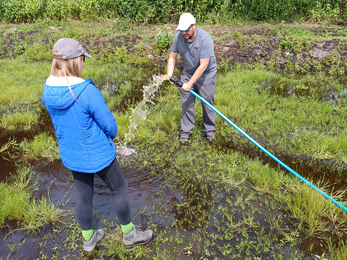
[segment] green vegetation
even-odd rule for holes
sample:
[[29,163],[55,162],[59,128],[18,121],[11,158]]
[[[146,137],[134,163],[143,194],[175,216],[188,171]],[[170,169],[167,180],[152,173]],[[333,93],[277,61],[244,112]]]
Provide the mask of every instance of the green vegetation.
[[136,22],[149,23],[161,23],[171,21],[185,11],[190,11],[196,14],[198,20],[209,20],[214,23],[229,21],[234,18],[251,21],[291,21],[306,20],[310,19],[314,21],[329,20],[337,22],[346,17],[346,2],[335,0],[290,0],[270,1],[262,0],[230,1],[211,1],[207,2],[202,0],[190,1],[185,0],[181,1],[174,0],[170,1],[154,1],[134,0],[126,1],[118,0],[114,1],[108,0],[77,0],[73,1],[65,0],[52,0],[48,1],[38,0],[2,0],[0,3],[0,15],[2,21],[11,22],[27,22],[51,20],[76,19],[88,20],[113,19],[130,19]]
[[[49,116],[41,103],[42,86],[50,71],[51,49],[55,41],[65,36],[79,40],[94,57],[86,61],[82,77],[91,79],[102,92],[119,125],[119,133],[115,141],[124,143],[134,108],[143,97],[142,88],[154,74],[163,74],[179,14],[187,10],[195,14],[200,25],[210,31],[215,42],[219,71],[215,107],[274,155],[289,157],[299,174],[305,174],[300,168],[302,162],[318,170],[322,166],[340,174],[329,176],[329,171],[323,176],[306,176],[317,186],[343,204],[346,190],[330,183],[340,183],[347,164],[347,135],[345,124],[347,97],[345,85],[347,29],[337,25],[345,19],[345,1],[254,1],[170,2],[89,0],[83,1],[0,0],[0,58],[1,117],[0,130],[2,139],[0,159],[18,164],[11,178],[0,183],[0,198],[3,202],[0,212],[0,226],[12,221],[18,222],[20,230],[40,231],[49,224],[53,230],[37,237],[41,259],[105,259],[109,258],[134,259],[181,259],[186,256],[196,259],[299,259],[309,255],[322,259],[344,259],[346,253],[347,219],[344,211],[295,177],[251,153],[247,155],[246,150],[257,151],[256,147],[217,115],[217,144],[211,145],[206,143],[202,134],[201,107],[198,100],[196,108],[196,125],[189,147],[180,147],[177,142],[180,125],[181,104],[178,89],[165,82],[156,93],[153,103],[146,104],[147,118],[135,131],[135,136],[128,144],[138,151],[138,160],[120,159],[121,165],[153,173],[148,178],[161,179],[152,203],[139,209],[144,225],[154,230],[155,238],[148,246],[125,250],[118,223],[102,221],[107,235],[96,252],[83,254],[80,231],[72,212],[65,210],[61,202],[50,201],[49,190],[41,197],[35,197],[36,182],[40,180],[30,165],[45,164],[59,161],[59,151]],[[245,29],[233,27],[223,30],[207,26],[219,23],[225,25],[247,24],[258,21],[281,22],[277,24],[249,26]],[[6,241],[12,252],[20,251],[21,245]],[[311,21],[317,24],[289,24],[283,21]],[[180,67],[174,73],[179,76]],[[256,53],[259,49],[268,51]]]
[[19,148],[24,155],[26,155],[27,158],[32,159],[38,160],[43,158],[47,160],[53,161],[55,159],[60,159],[59,151],[57,142],[55,137],[54,139],[50,136],[49,135],[48,137],[46,133],[42,133],[40,134],[35,136],[33,140],[31,141],[25,140],[20,143]]
[[23,130],[30,130],[33,125],[33,124],[37,122],[37,114],[36,112],[32,112],[26,111],[28,112],[16,113],[8,116],[1,119],[1,123],[0,126],[4,129],[12,131],[20,129]]
[[36,62],[24,59],[25,58],[20,58],[15,60],[3,59],[0,60],[0,66],[2,71],[1,75],[0,86],[2,93],[0,99],[0,104],[28,104],[32,103],[37,102],[39,98],[42,91],[43,83],[49,74],[50,69],[49,68],[50,64],[47,62]]
[[10,220],[17,221],[22,226],[30,232],[36,231],[43,227],[44,225],[53,223],[60,219],[61,215],[61,211],[57,209],[57,206],[52,203],[49,198],[45,197],[38,201],[33,197],[32,193],[35,187],[31,184],[35,176],[31,166],[24,167],[17,169],[17,174],[13,175],[9,182],[0,183],[0,196],[2,203],[0,214],[0,226],[3,227],[5,223],[5,220]]
[[[255,139],[272,149],[295,157],[302,155],[309,156],[314,160],[331,159],[338,165],[347,158],[347,148],[346,129],[344,123],[343,116],[346,112],[347,97],[344,85],[339,82],[340,78],[319,74],[302,76],[282,75],[267,72],[260,70],[240,70],[219,77],[219,90],[216,95],[216,104],[219,110]],[[218,122],[223,126],[219,133],[228,139],[236,139],[238,143],[246,143],[248,139],[235,137],[235,131],[220,118]],[[337,101],[328,99],[331,94],[339,97]]]

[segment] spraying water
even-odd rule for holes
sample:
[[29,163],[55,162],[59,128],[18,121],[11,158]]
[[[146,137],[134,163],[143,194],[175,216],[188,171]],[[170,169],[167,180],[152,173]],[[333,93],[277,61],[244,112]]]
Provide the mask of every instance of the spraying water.
[[129,132],[125,135],[125,139],[126,143],[129,142],[135,137],[134,134],[138,126],[146,119],[147,115],[147,103],[149,102],[153,104],[154,104],[152,100],[153,100],[155,94],[158,90],[159,86],[163,83],[164,80],[168,80],[170,78],[166,75],[153,75],[153,79],[148,86],[143,86],[143,100],[133,109],[132,110],[132,116],[130,121]]

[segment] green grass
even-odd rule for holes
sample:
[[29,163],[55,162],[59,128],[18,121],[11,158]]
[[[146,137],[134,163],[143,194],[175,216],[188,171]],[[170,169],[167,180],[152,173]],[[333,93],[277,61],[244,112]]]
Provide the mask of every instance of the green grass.
[[[259,139],[265,145],[276,146],[278,151],[297,156],[303,155],[312,157],[314,159],[330,159],[339,164],[346,157],[347,139],[342,117],[346,112],[346,95],[342,95],[338,103],[317,100],[314,90],[312,95],[283,96],[272,93],[262,85],[284,76],[261,70],[247,71],[240,70],[226,74],[218,78],[218,89],[216,93],[216,108],[247,133],[255,140]],[[216,121],[222,125],[220,134],[226,137],[238,140],[239,136],[235,136],[235,131],[220,118]],[[343,93],[341,86],[333,77],[325,79],[326,84],[336,86],[336,90]],[[301,80],[297,80],[296,85],[314,81],[316,76],[308,76]],[[323,91],[318,86],[316,92]]]
[[0,127],[7,130],[11,131],[18,130],[30,130],[35,123],[36,125],[38,119],[36,111],[28,111],[26,112],[17,112],[17,113],[6,116],[4,116],[1,120]]
[[45,133],[41,133],[41,134],[35,136],[33,140],[28,140],[26,139],[19,144],[19,148],[21,152],[25,157],[29,159],[40,160],[44,159],[50,161],[60,159],[60,156],[58,146],[56,139],[50,136]]
[[[149,247],[137,247],[130,251],[125,250],[121,242],[121,232],[116,223],[105,223],[107,234],[100,250],[91,254],[95,258],[113,257],[117,255],[123,259],[180,259],[194,252],[203,258],[212,259],[217,255],[228,256],[232,259],[259,259],[263,256],[282,259],[281,247],[289,245],[290,259],[301,259],[305,250],[296,250],[304,239],[324,239],[324,246],[332,259],[342,259],[346,251],[345,245],[340,242],[336,243],[336,236],[342,240],[346,235],[346,214],[334,204],[292,175],[232,149],[226,142],[233,142],[235,147],[257,149],[254,145],[217,115],[217,144],[208,145],[202,136],[201,104],[198,100],[196,108],[196,126],[189,146],[181,147],[177,144],[180,125],[181,103],[178,89],[164,81],[153,103],[147,105],[147,119],[139,125],[131,142],[140,153],[138,162],[131,161],[121,165],[152,170],[154,177],[164,177],[166,181],[157,192],[156,196],[162,198],[162,202],[149,205],[153,210],[139,209],[139,214],[146,216],[148,226],[154,230],[156,237]],[[347,161],[347,133],[344,125],[346,112],[346,95],[342,95],[344,88],[343,77],[338,78],[322,74],[306,75],[302,77],[269,72],[260,64],[234,66],[231,72],[218,74],[215,107],[249,135],[272,152],[292,156],[293,160],[306,156],[310,161],[327,159],[339,166],[342,161]],[[64,35],[82,40],[90,39],[106,41],[102,50],[91,47],[93,59],[87,59],[82,76],[91,78],[103,94],[118,123],[119,129],[117,141],[124,142],[132,116],[130,108],[134,108],[142,98],[142,86],[147,84],[151,75],[164,72],[161,66],[146,68],[129,65],[134,63],[147,64],[148,58],[136,57],[137,53],[129,55],[123,48],[116,48],[105,40],[112,36],[124,35],[118,23],[107,21],[92,25],[84,22],[64,21],[56,23],[55,27],[63,26],[61,31],[51,29],[45,24],[18,24],[17,29],[22,31],[43,30],[43,37],[36,35],[31,43],[29,38],[20,47],[20,41],[12,51],[19,50],[25,45],[26,50],[20,57],[0,60],[1,75],[0,85],[2,92],[0,100],[4,114],[1,119],[1,129],[13,130],[23,127],[27,130],[37,122],[41,110],[11,109],[19,105],[25,106],[40,102],[42,86],[50,71],[50,50],[55,40]],[[38,201],[31,196],[31,168],[18,169],[19,181],[0,184],[0,197],[4,203],[0,212],[0,223],[4,224],[5,220],[17,220],[25,228],[35,231],[45,224],[61,220],[71,239],[66,242],[82,258],[81,238],[77,224],[70,225],[67,220],[58,217],[60,213],[46,196]],[[18,153],[11,156],[20,163],[33,160],[42,163],[59,159],[58,143],[49,133],[43,132],[18,144],[13,140],[1,147],[0,151],[6,153],[14,147]],[[270,32],[280,37],[287,37],[281,47],[305,48],[307,39],[328,40],[336,37],[329,32],[316,36],[296,25],[279,24]],[[135,26],[127,36],[136,37],[143,34],[136,48],[146,56],[146,44],[155,40],[155,27],[149,26],[142,31]],[[343,203],[345,190],[330,192],[322,180],[313,183]],[[264,40],[266,36],[238,34],[239,44],[247,44],[249,40]],[[160,216],[164,219],[173,214],[178,218],[170,226],[153,221],[154,216]],[[323,92],[341,94],[338,103],[320,100]],[[44,240],[38,245],[43,249],[42,258],[52,258],[51,248],[45,248]],[[180,201],[170,200],[167,194],[180,194]],[[1,24],[1,28],[11,35],[12,26]],[[335,32],[344,41],[346,32],[340,29]],[[47,36],[51,36],[49,43],[41,40]],[[287,95],[289,90],[296,95]],[[215,217],[211,219],[210,211]]]
[[17,221],[19,225],[30,232],[36,231],[45,225],[57,221],[61,216],[61,211],[51,202],[49,198],[43,197],[39,200],[38,200],[31,195],[34,188],[32,184],[35,175],[34,175],[32,167],[29,166],[18,168],[17,173],[13,175],[11,181],[0,183],[0,196],[2,203],[0,214],[0,226],[4,226],[6,220]]
[[50,62],[41,62],[29,61],[25,59],[20,58],[15,60],[7,59],[0,59],[0,67],[2,72],[0,78],[0,87],[2,91],[2,94],[0,98],[0,104],[29,104],[34,103],[38,101],[42,93],[42,89],[45,79],[49,76],[50,68]]

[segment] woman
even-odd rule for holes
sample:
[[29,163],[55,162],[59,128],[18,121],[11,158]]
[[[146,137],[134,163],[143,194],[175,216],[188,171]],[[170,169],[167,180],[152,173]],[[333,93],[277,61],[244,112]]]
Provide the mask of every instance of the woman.
[[81,75],[86,57],[91,58],[90,54],[86,53],[78,41],[68,38],[61,38],[55,44],[52,51],[53,59],[51,73],[44,85],[42,99],[51,117],[57,136],[61,158],[63,163],[72,173],[78,194],[76,213],[79,224],[82,231],[84,251],[91,252],[104,236],[104,232],[101,228],[93,232],[92,225],[92,201],[94,189],[93,184],[95,173],[99,176],[115,194],[116,212],[121,224],[123,235],[123,244],[128,248],[148,243],[152,238],[153,234],[152,230],[140,231],[131,221],[131,213],[128,192],[128,187],[116,158],[116,152],[113,140],[117,134],[117,123],[112,113],[108,108],[102,94],[94,85],[91,79],[83,80]]

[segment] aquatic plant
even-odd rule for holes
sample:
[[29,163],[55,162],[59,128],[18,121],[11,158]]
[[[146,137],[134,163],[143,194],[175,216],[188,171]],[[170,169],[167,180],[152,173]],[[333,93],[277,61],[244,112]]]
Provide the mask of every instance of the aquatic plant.
[[16,221],[20,224],[22,228],[27,230],[30,232],[34,232],[46,224],[56,222],[61,216],[61,211],[51,202],[49,198],[43,197],[39,200],[37,200],[31,195],[35,187],[33,183],[35,176],[31,166],[23,167],[17,169],[17,173],[12,175],[8,182],[4,182],[0,183],[0,197],[3,202],[1,207],[0,220],[0,226],[4,226],[6,221]]
[[35,136],[33,140],[26,140],[26,139],[19,144],[19,148],[25,156],[26,158],[36,160],[45,159],[51,161],[55,160],[60,158],[59,150],[57,140],[51,136],[50,136],[45,133],[41,133],[41,134]]

